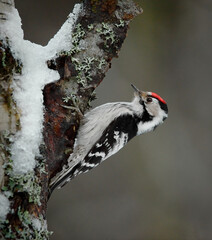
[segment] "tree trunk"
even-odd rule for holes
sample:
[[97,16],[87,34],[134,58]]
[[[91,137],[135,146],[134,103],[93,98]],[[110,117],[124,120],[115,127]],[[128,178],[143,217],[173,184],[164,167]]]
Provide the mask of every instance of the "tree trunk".
[[0,236],[4,239],[48,239],[51,232],[47,231],[46,213],[48,198],[48,186],[51,179],[61,170],[72,150],[79,125],[84,112],[90,107],[90,103],[95,97],[95,89],[103,79],[107,71],[110,67],[112,58],[117,57],[127,32],[129,21],[142,11],[132,0],[106,0],[102,1],[86,0],[76,5],[73,12],[55,36],[49,42],[47,46],[42,47],[23,40],[20,18],[12,0],[0,0],[0,100],[1,114],[6,121],[0,125],[1,134],[0,143],[1,152],[0,159],[0,227],[1,231]]

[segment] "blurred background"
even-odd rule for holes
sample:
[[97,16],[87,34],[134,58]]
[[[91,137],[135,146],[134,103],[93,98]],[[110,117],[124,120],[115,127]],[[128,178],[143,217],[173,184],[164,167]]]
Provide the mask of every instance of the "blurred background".
[[[167,121],[154,132],[143,135],[132,140],[124,149],[94,170],[75,179],[61,190],[55,191],[49,202],[48,217],[49,230],[54,231],[51,240],[64,240],[68,239],[85,240],[212,240],[212,165],[211,122],[212,114],[211,105],[212,45],[212,2],[208,0],[143,0],[138,2],[144,10],[143,14],[137,17],[130,25],[130,29],[121,51],[119,58],[113,60],[112,67],[101,85],[97,90],[98,99],[92,104],[94,106],[113,101],[130,101],[133,93],[129,83],[133,83],[140,89],[157,92],[168,102],[169,114]],[[77,1],[65,0],[61,1],[51,0],[16,0],[16,5],[22,18],[25,38],[39,44],[46,45],[49,40],[58,30],[63,23]]]

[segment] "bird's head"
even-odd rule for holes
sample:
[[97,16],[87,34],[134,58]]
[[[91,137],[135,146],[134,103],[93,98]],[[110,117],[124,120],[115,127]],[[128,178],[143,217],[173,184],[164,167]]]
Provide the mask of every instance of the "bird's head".
[[143,105],[144,109],[148,112],[148,114],[154,118],[155,117],[161,118],[161,121],[164,121],[168,116],[168,108],[166,103],[158,94],[151,92],[147,92],[141,91],[135,87],[132,83],[131,85],[135,92],[134,91],[135,98],[139,104]]

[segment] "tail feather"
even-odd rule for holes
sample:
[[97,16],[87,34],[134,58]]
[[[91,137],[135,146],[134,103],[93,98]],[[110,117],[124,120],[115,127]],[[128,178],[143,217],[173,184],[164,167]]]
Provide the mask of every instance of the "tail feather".
[[52,193],[56,188],[60,188],[63,187],[63,186],[77,175],[78,175],[79,170],[82,166],[81,167],[81,162],[84,157],[85,153],[85,148],[81,147],[83,146],[78,146],[73,150],[75,150],[69,157],[67,163],[68,161],[67,165],[64,165],[62,171],[54,178],[52,180],[50,184],[49,197],[50,197]]
[[79,167],[80,169],[81,164],[79,163],[75,165],[75,166],[67,168],[64,168],[54,180],[53,178],[53,180],[50,184],[50,195],[51,195],[53,191],[57,188],[59,189],[61,188],[72,179],[77,175],[75,174],[74,174]]

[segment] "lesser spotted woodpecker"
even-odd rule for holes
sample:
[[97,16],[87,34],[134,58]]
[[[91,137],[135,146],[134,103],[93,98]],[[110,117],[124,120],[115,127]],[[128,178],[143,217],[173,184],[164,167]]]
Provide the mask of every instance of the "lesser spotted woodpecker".
[[134,99],[130,102],[120,102],[108,103],[95,108],[84,115],[78,133],[73,152],[68,159],[67,163],[59,174],[53,180],[50,185],[50,189],[51,193],[55,188],[60,188],[66,184],[69,181],[81,173],[84,173],[92,169],[97,166],[103,161],[117,152],[127,144],[133,137],[153,130],[168,117],[168,108],[166,103],[158,94],[151,92],[146,92],[138,90],[133,84],[131,84],[134,90]]

